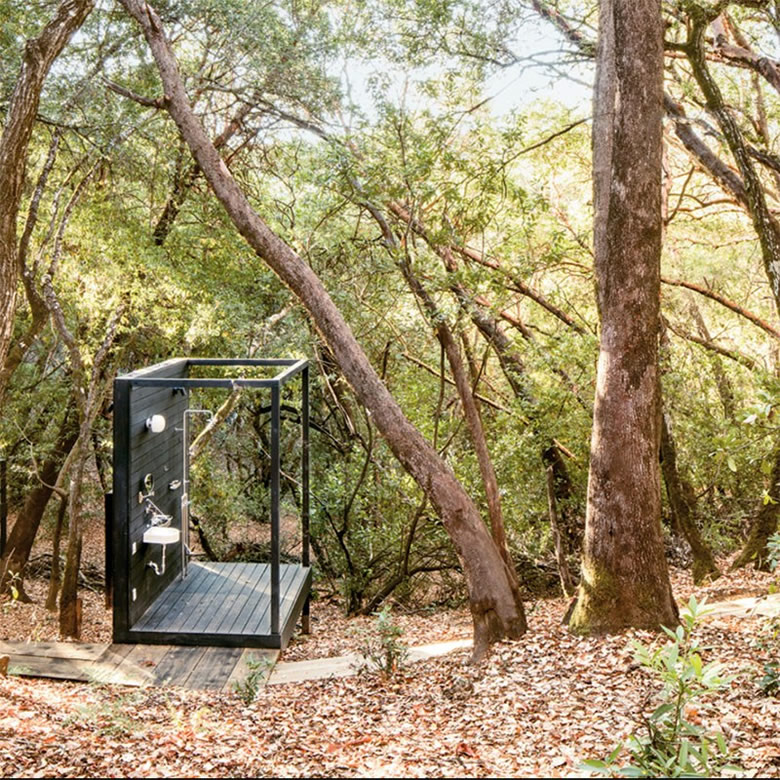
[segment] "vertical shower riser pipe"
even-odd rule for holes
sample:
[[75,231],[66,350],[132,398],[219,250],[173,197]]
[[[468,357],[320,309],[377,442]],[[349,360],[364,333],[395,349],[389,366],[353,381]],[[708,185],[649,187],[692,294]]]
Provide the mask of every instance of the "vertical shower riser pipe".
[[188,421],[190,415],[199,414],[207,415],[209,420],[213,420],[213,411],[203,409],[188,409],[184,411],[182,427],[183,437],[182,489],[181,504],[181,580],[185,579],[188,571],[190,545],[189,528],[189,509],[190,505],[189,492],[189,467],[190,463],[189,456],[189,428]]

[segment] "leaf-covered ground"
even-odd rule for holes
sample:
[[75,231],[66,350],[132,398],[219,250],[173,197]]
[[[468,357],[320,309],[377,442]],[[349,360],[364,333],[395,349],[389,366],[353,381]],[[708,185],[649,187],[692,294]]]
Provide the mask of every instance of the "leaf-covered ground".
[[[255,702],[248,706],[236,695],[161,689],[130,689],[0,677],[0,773],[6,776],[269,776],[563,776],[576,774],[580,760],[604,756],[618,740],[637,727],[637,719],[657,685],[633,660],[630,640],[662,641],[649,633],[632,632],[612,637],[584,639],[572,636],[559,623],[565,603],[554,599],[529,607],[531,631],[520,641],[499,645],[488,661],[479,667],[468,667],[466,652],[409,666],[402,678],[387,681],[374,674],[261,689]],[[719,659],[736,678],[729,689],[715,699],[701,702],[689,716],[725,733],[737,760],[753,774],[780,776],[780,701],[761,694],[755,681],[764,661],[778,655],[778,645],[757,645],[761,620],[726,617],[707,620],[699,630],[701,642],[709,648],[705,661]],[[706,588],[713,599],[766,590],[769,581],[762,575],[738,574]],[[433,621],[427,615],[405,618],[414,643],[438,640],[449,613],[439,613]],[[326,654],[327,646],[313,639],[298,645],[308,647],[311,656]],[[676,574],[677,594],[685,590],[685,577]],[[455,623],[462,626],[463,612],[456,612]],[[321,625],[318,635],[324,637],[329,627]],[[426,620],[433,631],[426,637]],[[341,650],[353,640],[339,642]]]

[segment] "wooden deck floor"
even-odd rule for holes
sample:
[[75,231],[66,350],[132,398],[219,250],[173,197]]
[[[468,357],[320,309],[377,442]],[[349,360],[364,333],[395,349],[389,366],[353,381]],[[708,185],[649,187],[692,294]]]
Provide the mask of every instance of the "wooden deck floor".
[[280,570],[280,635],[271,634],[271,595],[270,566],[266,564],[198,562],[191,564],[186,579],[174,581],[155,601],[128,633],[128,639],[138,643],[221,645],[229,647],[285,647],[293,630],[311,585],[311,568],[298,565],[281,565]]
[[265,674],[266,680],[279,655],[279,650],[232,647],[189,647],[162,645],[150,645],[114,644],[109,646],[97,644],[57,642],[35,643],[0,641],[0,656],[10,656],[8,673],[14,675],[70,680],[94,683],[160,687],[177,686],[193,689],[233,691],[237,683],[243,681],[251,671],[250,661],[265,661]]

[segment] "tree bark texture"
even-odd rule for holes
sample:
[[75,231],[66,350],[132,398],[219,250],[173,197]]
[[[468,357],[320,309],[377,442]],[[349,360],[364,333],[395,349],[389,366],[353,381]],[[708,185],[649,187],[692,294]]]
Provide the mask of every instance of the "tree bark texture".
[[767,490],[769,500],[761,504],[751,525],[745,545],[730,568],[734,570],[752,563],[756,569],[768,571],[770,566],[770,559],[767,544],[769,538],[777,532],[780,509],[780,446],[775,451],[772,471],[770,479],[770,484]]
[[88,417],[81,422],[79,436],[75,446],[74,463],[70,476],[68,503],[68,514],[69,518],[67,552],[65,565],[62,577],[60,596],[59,626],[61,637],[79,639],[81,629],[81,608],[78,593],[78,575],[80,568],[83,535],[82,526],[82,492],[86,462],[89,455],[89,432],[92,421]]
[[[46,601],[46,609],[51,612],[57,611],[57,601],[62,578],[60,557],[62,533],[64,526],[67,509],[67,499],[63,497],[60,501],[52,543],[52,560],[50,574],[49,584]],[[110,603],[106,606],[110,607]]]
[[27,41],[23,55],[22,64],[8,108],[6,122],[0,142],[0,368],[4,365],[12,336],[19,272],[17,230],[17,219],[22,198],[29,144],[38,110],[43,84],[53,62],[63,49],[74,31],[80,27],[93,7],[92,0],[63,0],[58,7],[55,17],[49,22],[38,37]]
[[701,584],[706,578],[717,579],[721,574],[715,562],[712,552],[702,538],[696,523],[696,497],[692,486],[680,473],[677,462],[677,451],[668,414],[664,412],[662,417],[661,458],[661,466],[668,499],[674,521],[680,532],[690,546],[693,560],[692,565],[692,576],[695,584]]
[[474,626],[474,657],[479,659],[498,638],[519,636],[526,631],[526,620],[519,596],[509,577],[501,555],[486,528],[477,508],[449,468],[406,417],[373,368],[340,312],[318,278],[307,264],[267,226],[252,208],[194,114],[187,98],[173,53],[164,35],[159,18],[150,6],[140,0],[121,0],[122,4],[140,25],[156,61],[163,83],[166,106],[214,192],[240,233],[255,251],[303,303],[316,327],[331,350],[360,402],[366,407],[394,454],[430,498],[451,538],[464,569]]
[[51,455],[44,462],[39,471],[40,484],[30,491],[17,517],[8,539],[5,555],[0,562],[0,594],[8,589],[11,577],[24,600],[29,600],[23,589],[24,571],[45,510],[63,464],[76,442],[78,435],[76,424],[69,409],[61,425],[56,445]]
[[406,259],[400,263],[401,270],[409,288],[426,313],[447,358],[460,401],[472,444],[476,455],[485,492],[492,537],[506,564],[509,575],[516,586],[516,579],[512,566],[512,561],[506,536],[498,482],[488,447],[480,412],[462,360],[461,353],[452,331],[445,318],[412,270],[409,261]]
[[659,460],[660,412],[657,328],[660,303],[663,42],[660,0],[601,0],[593,133],[595,270],[601,327],[581,583],[569,628],[580,633],[612,632],[628,627],[656,628],[677,623],[678,614],[671,590],[662,538]]
[[567,557],[568,547],[560,523],[555,493],[555,477],[554,470],[551,466],[546,469],[548,508],[558,571],[564,597],[569,599],[574,595],[576,588],[576,583],[568,565]]

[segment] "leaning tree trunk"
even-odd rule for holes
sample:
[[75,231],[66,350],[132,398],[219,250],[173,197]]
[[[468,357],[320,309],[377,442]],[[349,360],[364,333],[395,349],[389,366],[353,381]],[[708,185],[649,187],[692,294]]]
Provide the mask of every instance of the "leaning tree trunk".
[[753,563],[756,569],[768,571],[770,567],[770,557],[767,543],[770,537],[777,532],[780,509],[780,446],[775,451],[772,471],[767,492],[769,500],[762,503],[751,525],[745,545],[732,565],[733,570]]
[[373,368],[342,315],[312,269],[268,227],[252,208],[194,114],[188,101],[173,53],[165,37],[159,17],[149,5],[141,0],[121,0],[122,4],[141,26],[158,66],[165,93],[165,105],[214,192],[241,235],[303,303],[315,325],[332,351],[355,395],[371,414],[375,424],[400,462],[419,484],[437,510],[461,560],[468,589],[474,628],[474,659],[483,656],[493,642],[504,637],[517,637],[526,631],[526,622],[519,592],[509,577],[502,557],[486,528],[477,508],[447,465],[406,417]]
[[58,7],[55,17],[46,25],[39,36],[26,42],[21,67],[7,110],[4,130],[0,139],[0,369],[4,364],[12,337],[18,276],[17,218],[23,194],[28,149],[37,114],[44,81],[53,62],[65,46],[73,32],[81,26],[92,8],[93,0],[63,0]]
[[68,409],[61,425],[57,441],[53,451],[41,466],[39,474],[40,484],[31,490],[18,514],[8,539],[4,556],[0,561],[0,593],[5,592],[12,583],[19,592],[21,600],[30,601],[23,588],[24,572],[46,508],[53,492],[52,486],[56,483],[61,469],[76,442],[78,434],[75,423],[71,416],[72,409]]
[[660,0],[601,0],[593,135],[595,268],[601,329],[581,581],[569,628],[580,633],[612,632],[628,627],[655,628],[676,623],[679,615],[671,591],[662,538],[659,461],[660,407],[657,331],[660,293],[663,35]]
[[680,474],[677,462],[677,451],[667,413],[663,412],[662,420],[661,455],[661,466],[669,503],[673,517],[681,533],[689,545],[692,553],[692,576],[695,584],[701,584],[706,578],[717,579],[721,574],[715,562],[712,552],[702,538],[696,523],[696,499],[692,485]]

